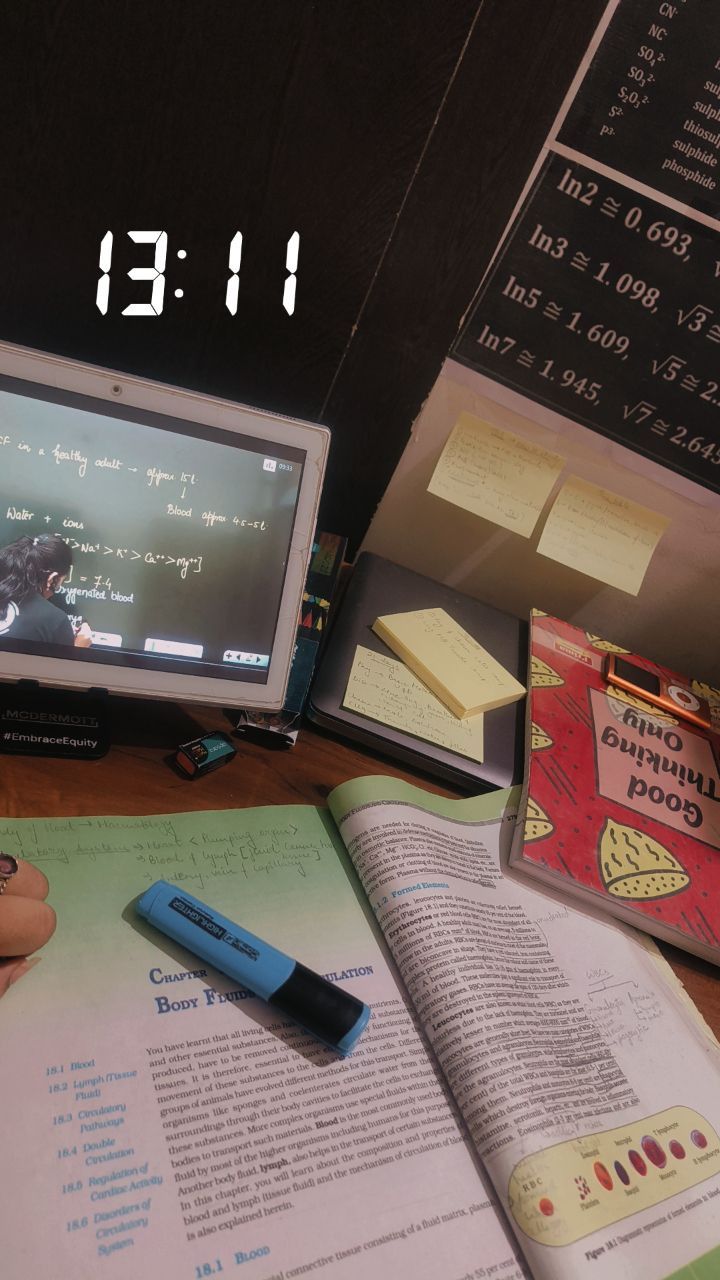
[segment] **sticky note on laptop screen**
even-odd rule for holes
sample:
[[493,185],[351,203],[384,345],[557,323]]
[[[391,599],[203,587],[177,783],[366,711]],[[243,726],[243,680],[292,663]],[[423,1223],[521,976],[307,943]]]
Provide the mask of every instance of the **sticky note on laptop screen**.
[[669,522],[667,518],[631,500],[573,476],[563,486],[551,510],[537,547],[538,553],[632,595],[638,594],[655,549]]
[[564,465],[563,458],[526,439],[499,428],[466,412],[462,411],[447,441],[428,486],[428,492],[485,519],[525,537],[531,536],[543,508]]
[[457,717],[463,718],[496,708],[518,700],[525,694],[525,688],[443,609],[436,608],[382,616],[374,622],[373,630],[389,647]]

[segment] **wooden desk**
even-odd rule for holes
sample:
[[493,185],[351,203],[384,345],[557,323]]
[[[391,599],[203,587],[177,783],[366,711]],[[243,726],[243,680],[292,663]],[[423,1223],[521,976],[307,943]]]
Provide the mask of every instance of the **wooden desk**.
[[[415,772],[305,725],[294,749],[277,751],[236,740],[238,756],[231,764],[194,783],[177,776],[167,759],[177,744],[216,728],[228,729],[228,721],[220,710],[117,700],[111,752],[101,761],[84,762],[26,757],[0,756],[0,813],[13,817],[38,817],[109,814],[145,814],[297,803],[325,805],[328,793],[339,783],[363,774],[389,774],[448,797],[457,793]],[[714,1032],[720,1039],[720,969],[662,943],[660,948]]]

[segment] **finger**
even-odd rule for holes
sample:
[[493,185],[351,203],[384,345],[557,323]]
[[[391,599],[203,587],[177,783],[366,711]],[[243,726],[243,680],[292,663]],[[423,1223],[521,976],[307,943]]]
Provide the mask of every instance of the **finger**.
[[16,957],[0,962],[0,997],[17,981],[39,962],[40,957],[35,957],[31,960],[24,957]]
[[26,861],[18,859],[18,871],[6,881],[6,887],[2,896],[16,895],[20,897],[44,900],[47,896],[49,889],[48,881],[43,872]]
[[52,935],[56,925],[55,911],[43,901],[4,894],[0,902],[0,956],[17,957],[27,955],[45,944]]

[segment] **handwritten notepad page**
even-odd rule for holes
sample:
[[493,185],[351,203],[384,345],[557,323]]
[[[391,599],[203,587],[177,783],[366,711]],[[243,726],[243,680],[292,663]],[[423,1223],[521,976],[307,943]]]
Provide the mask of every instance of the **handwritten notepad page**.
[[343,704],[348,709],[393,728],[441,746],[480,763],[484,757],[483,719],[481,715],[465,721],[458,720],[422,683],[402,662],[370,650],[363,646],[357,646]]
[[525,689],[512,675],[443,609],[434,608],[389,615],[377,619],[372,628],[456,717],[474,716],[518,700],[525,694]]
[[630,500],[601,488],[577,477],[571,477],[563,486],[552,508],[538,544],[538,552],[567,566],[633,595],[637,595],[658,542],[669,523],[668,519]]
[[529,441],[497,427],[464,411],[454,426],[439,459],[428,487],[429,492],[500,526],[527,537],[532,534],[539,516],[564,465],[562,458]]

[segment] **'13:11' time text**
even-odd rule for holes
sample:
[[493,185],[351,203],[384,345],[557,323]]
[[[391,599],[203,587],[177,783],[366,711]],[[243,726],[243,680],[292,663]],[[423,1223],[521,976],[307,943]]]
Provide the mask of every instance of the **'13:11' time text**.
[[[137,244],[154,244],[154,259],[152,265],[132,267],[127,274],[133,281],[147,281],[152,288],[149,300],[131,303],[123,309],[122,314],[132,316],[158,316],[162,313],[165,299],[168,238],[166,231],[137,230],[126,233]],[[226,285],[225,306],[232,316],[237,313],[243,240],[242,232],[237,231],[231,239],[228,262],[229,274]],[[287,273],[284,283],[282,305],[288,315],[293,315],[295,308],[300,237],[296,230],[287,241],[285,261]],[[103,316],[108,312],[110,293],[110,277],[113,249],[113,234],[109,229],[101,239],[99,261],[100,274],[96,294],[96,306]],[[183,260],[188,256],[183,248],[177,251],[178,259]],[[183,289],[175,288],[174,297],[183,298]]]

